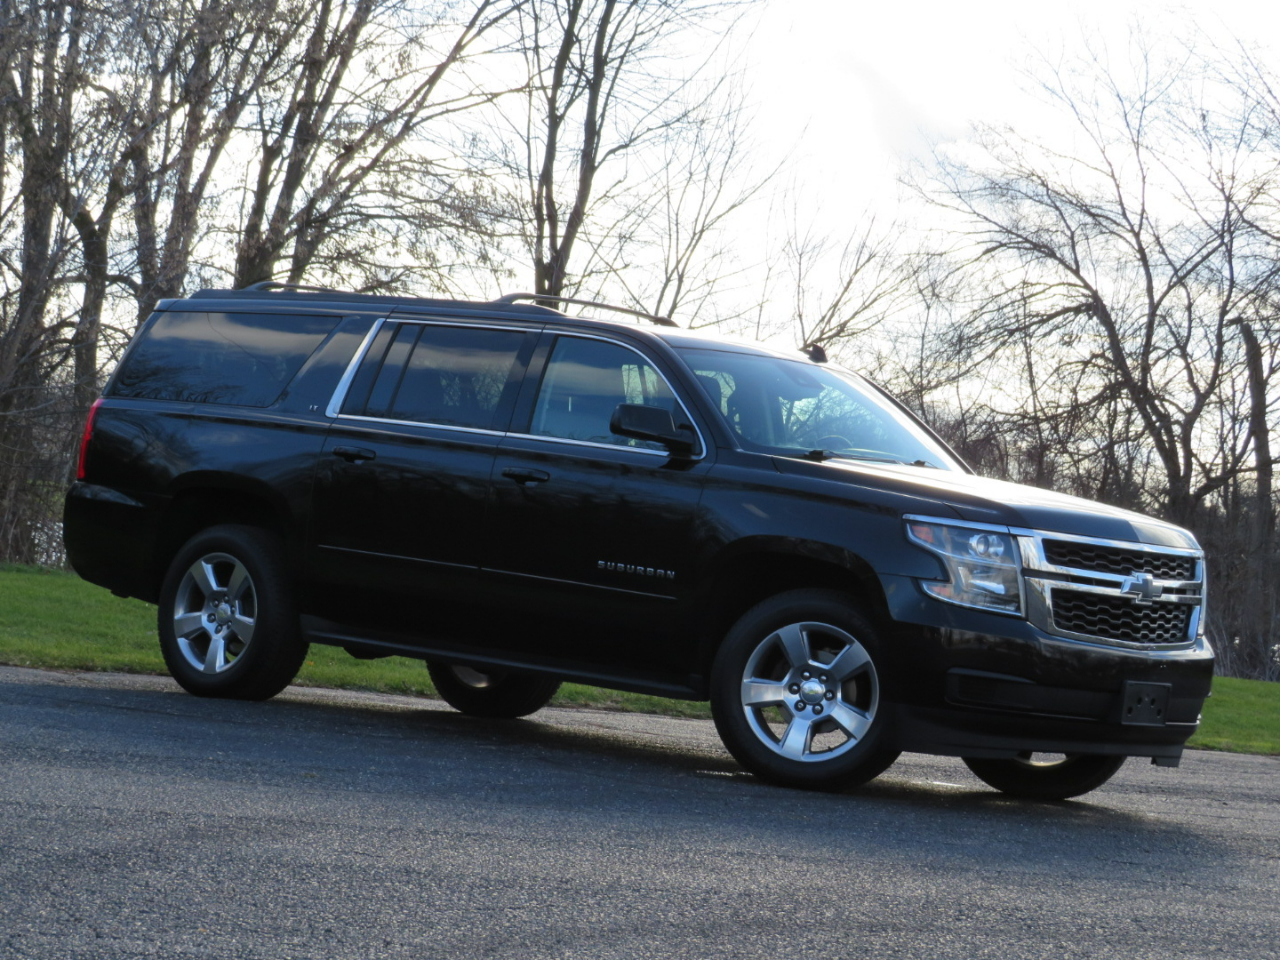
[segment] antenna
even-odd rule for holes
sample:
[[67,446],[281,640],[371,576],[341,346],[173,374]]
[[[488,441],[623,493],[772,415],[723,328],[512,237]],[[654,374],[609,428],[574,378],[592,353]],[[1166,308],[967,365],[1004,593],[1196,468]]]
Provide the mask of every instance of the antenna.
[[817,342],[813,342],[800,348],[813,362],[820,364],[828,362],[828,356],[823,346]]

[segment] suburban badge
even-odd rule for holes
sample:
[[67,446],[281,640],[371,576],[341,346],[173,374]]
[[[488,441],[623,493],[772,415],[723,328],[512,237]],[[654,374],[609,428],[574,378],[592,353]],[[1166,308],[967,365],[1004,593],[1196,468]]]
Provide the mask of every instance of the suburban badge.
[[640,565],[612,562],[601,560],[596,562],[598,569],[669,580],[674,580],[675,576],[674,571]]

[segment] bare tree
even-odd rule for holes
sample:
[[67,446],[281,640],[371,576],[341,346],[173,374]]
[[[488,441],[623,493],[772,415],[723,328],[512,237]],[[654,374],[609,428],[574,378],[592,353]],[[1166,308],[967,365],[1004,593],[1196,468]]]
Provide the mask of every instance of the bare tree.
[[141,50],[135,66],[145,79],[144,108],[138,116],[129,157],[133,174],[131,184],[139,318],[145,317],[159,299],[181,295],[195,247],[207,229],[207,206],[220,188],[228,147],[251,100],[283,69],[299,4],[287,4],[274,0],[251,4],[242,0],[175,0],[164,16],[149,21],[139,32]]
[[341,273],[344,266],[363,267],[370,286],[393,285],[410,266],[422,266],[423,246],[415,259],[380,256],[371,238],[406,232],[418,241],[449,226],[459,244],[484,233],[486,190],[469,188],[466,174],[429,147],[428,126],[448,121],[457,113],[492,101],[504,91],[471,86],[457,75],[487,33],[512,14],[515,4],[506,0],[481,0],[460,24],[441,17],[421,20],[420,8],[393,0],[323,0],[294,9],[289,29],[299,38],[282,71],[266,88],[255,92],[250,130],[257,141],[244,191],[244,211],[236,232],[235,284],[239,286],[276,278],[278,261],[288,259],[283,279],[297,284],[317,261],[328,273]]
[[45,342],[53,334],[43,323],[56,280],[69,251],[60,201],[63,170],[72,160],[74,129],[71,107],[83,67],[81,16],[76,4],[69,2],[36,5],[3,0],[0,5],[0,101],[6,138],[13,137],[19,159],[17,166],[18,184],[11,201],[20,207],[21,231],[17,263],[8,265],[18,290],[9,302],[0,350],[0,412],[7,414],[31,403],[26,391],[38,389]]
[[1208,413],[1219,396],[1225,367],[1231,360],[1231,322],[1244,300],[1237,247],[1243,224],[1238,205],[1249,201],[1238,191],[1224,196],[1205,155],[1199,171],[1184,169],[1184,156],[1169,153],[1171,128],[1164,118],[1175,108],[1173,78],[1185,65],[1170,65],[1164,73],[1149,68],[1131,93],[1095,61],[1105,99],[1074,92],[1066,75],[1047,89],[1076,125],[1080,149],[1071,156],[1028,141],[1009,130],[984,129],[979,142],[985,157],[981,163],[943,161],[929,197],[934,204],[960,216],[970,264],[1000,263],[999,284],[974,309],[970,322],[974,337],[996,347],[1031,333],[1045,345],[1046,360],[1066,378],[1062,384],[1102,403],[1118,394],[1137,414],[1144,436],[1165,470],[1161,507],[1183,523],[1231,477],[1222,464],[1203,460]]
[[[662,280],[655,285],[631,286],[633,298],[668,311],[688,301],[696,284],[689,269],[720,223],[750,195],[727,190],[730,181],[708,169],[708,159],[717,154],[723,164],[734,165],[741,142],[731,102],[726,107],[724,82],[703,82],[701,74],[719,40],[709,27],[730,24],[735,4],[694,0],[532,0],[520,9],[519,40],[529,80],[520,108],[507,107],[494,154],[503,176],[520,185],[524,195],[514,200],[519,238],[533,267],[534,292],[554,297],[570,294],[599,295],[601,288],[624,274],[646,245],[660,247]],[[673,194],[691,183],[664,183],[665,176],[683,168],[697,182],[678,199]],[[686,236],[675,240],[670,217],[677,218]],[[682,53],[699,37],[706,41],[695,53]],[[717,128],[727,135],[723,141],[709,135]]]
[[680,317],[680,323],[691,326],[732,323],[737,318],[726,288],[744,289],[751,284],[751,272],[734,246],[740,235],[733,227],[755,205],[781,165],[758,173],[752,163],[753,145],[747,134],[749,118],[742,103],[744,86],[733,75],[712,84],[715,89],[691,98],[702,105],[698,117],[683,128],[681,136],[663,138],[651,157],[635,158],[633,165],[642,169],[644,190],[633,192],[629,209],[620,210],[612,229],[588,232],[589,254],[581,258],[580,277],[595,277],[624,292],[626,301],[655,316]]
[[1231,603],[1214,606],[1228,669],[1258,673],[1275,632],[1276,587],[1269,560],[1274,554],[1273,438],[1276,404],[1277,191],[1280,171],[1256,90],[1228,82],[1203,59],[1187,53],[1178,60],[1138,59],[1132,77],[1112,70],[1102,53],[1046,75],[1043,91],[1049,104],[1073,123],[1074,137],[1050,144],[1005,128],[983,127],[963,151],[940,151],[933,178],[920,192],[943,218],[954,277],[955,342],[965,344],[965,362],[1004,371],[1005,384],[983,408],[1000,426],[1008,475],[1159,513],[1198,530],[1216,568],[1227,576]]
[[4,289],[0,301],[0,555],[30,561],[40,558],[39,543],[48,535],[46,520],[63,475],[61,456],[51,450],[51,439],[66,429],[66,388],[70,375],[67,370],[74,321],[65,311],[65,299],[59,296],[59,278],[73,258],[74,243],[64,208],[68,172],[78,167],[75,103],[99,54],[93,23],[93,11],[73,2],[26,3],[4,0],[0,4],[0,132],[5,148],[0,154],[5,176],[0,183],[0,224],[8,235],[3,257]]
[[918,303],[920,291],[916,275],[921,266],[919,259],[900,250],[895,240],[896,226],[884,228],[870,215],[863,218],[863,225],[834,252],[832,238],[820,236],[796,224],[793,216],[791,229],[780,250],[789,282],[790,320],[803,345],[829,346],[854,344],[869,333],[881,329],[910,304]]

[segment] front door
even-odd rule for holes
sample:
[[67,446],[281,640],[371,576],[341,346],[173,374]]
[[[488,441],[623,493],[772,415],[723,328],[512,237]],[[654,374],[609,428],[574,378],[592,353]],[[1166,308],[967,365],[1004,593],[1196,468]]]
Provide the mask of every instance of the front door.
[[[691,558],[694,520],[708,463],[702,443],[694,459],[674,459],[657,444],[612,435],[608,421],[619,402],[664,406],[681,421],[689,418],[657,364],[631,346],[607,338],[562,334],[554,336],[536,396],[521,398],[522,410],[496,455],[493,500],[483,562],[488,574],[497,579],[497,593],[511,598],[510,611],[528,652],[666,671],[685,669],[673,630],[692,581]],[[618,626],[603,631],[600,623]]]

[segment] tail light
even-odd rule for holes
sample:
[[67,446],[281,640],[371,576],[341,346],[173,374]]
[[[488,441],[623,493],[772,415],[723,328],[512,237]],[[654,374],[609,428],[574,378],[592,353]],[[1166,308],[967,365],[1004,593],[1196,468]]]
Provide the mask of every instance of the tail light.
[[100,397],[92,405],[86,419],[79,449],[76,476],[76,480],[83,480],[85,476],[85,468],[87,447],[92,436],[96,418],[99,408],[103,401]]

